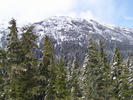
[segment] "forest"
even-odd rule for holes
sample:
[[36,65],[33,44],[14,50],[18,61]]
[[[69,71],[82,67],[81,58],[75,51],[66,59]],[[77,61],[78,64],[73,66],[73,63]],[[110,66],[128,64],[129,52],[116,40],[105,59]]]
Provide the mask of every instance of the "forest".
[[36,57],[33,51],[37,46],[36,42],[37,36],[33,33],[34,26],[27,25],[21,28],[22,32],[20,38],[18,35],[18,30],[16,20],[12,19],[9,23],[11,25],[7,28],[10,30],[7,39],[6,48],[0,50],[0,100],[133,100],[133,55],[127,57],[127,60],[121,58],[120,53],[116,45],[112,59],[108,60],[106,52],[104,50],[104,43],[99,39],[99,47],[93,39],[89,39],[87,59],[83,67],[79,65],[81,65],[75,57],[74,61],[68,61],[67,65],[61,56],[59,61],[57,62],[53,52],[53,47],[47,34],[44,38],[44,49],[42,58],[39,61]]

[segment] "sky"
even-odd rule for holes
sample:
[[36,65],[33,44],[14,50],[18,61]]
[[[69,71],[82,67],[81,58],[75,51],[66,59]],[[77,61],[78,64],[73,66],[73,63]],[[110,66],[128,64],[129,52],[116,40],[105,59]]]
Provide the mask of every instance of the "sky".
[[53,16],[68,16],[76,18],[78,17],[79,18],[92,19],[108,24],[112,24],[118,26],[122,26],[126,27],[133,28],[133,0],[0,0],[0,22],[3,21],[4,21],[8,22],[11,18],[15,18],[17,20],[18,24],[26,24],[35,22],[43,20],[46,18]]

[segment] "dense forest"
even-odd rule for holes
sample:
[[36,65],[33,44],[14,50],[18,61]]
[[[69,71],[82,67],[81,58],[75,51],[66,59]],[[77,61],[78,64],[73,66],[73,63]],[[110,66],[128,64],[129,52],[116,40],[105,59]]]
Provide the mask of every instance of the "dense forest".
[[53,47],[48,36],[45,36],[44,45],[44,49],[42,58],[38,60],[34,54],[34,50],[37,46],[36,42],[37,36],[33,33],[34,26],[30,26],[28,25],[21,28],[22,32],[20,38],[18,35],[18,29],[16,25],[16,20],[12,19],[9,23],[10,24],[9,29],[10,31],[7,38],[6,48],[0,50],[0,100],[133,100],[133,55],[129,56],[127,61],[126,61],[120,57],[120,53],[116,45],[113,57],[111,60],[107,60],[107,55],[104,50],[104,46],[103,42],[99,39],[99,45],[92,39],[89,40],[88,49],[88,55],[85,62],[84,66],[80,66],[77,59],[75,57],[74,61],[69,60],[67,65],[64,60],[60,57],[60,61],[57,62],[54,56],[53,51]]

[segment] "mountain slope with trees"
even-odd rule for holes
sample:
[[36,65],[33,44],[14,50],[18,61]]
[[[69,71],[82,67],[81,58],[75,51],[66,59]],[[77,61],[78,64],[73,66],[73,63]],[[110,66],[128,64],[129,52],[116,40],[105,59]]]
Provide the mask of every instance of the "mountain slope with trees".
[[38,38],[34,32],[34,26],[26,26],[22,27],[22,31],[20,39],[18,35],[16,20],[12,19],[9,24],[10,24],[9,29],[9,34],[7,37],[7,44],[5,49],[0,49],[0,99],[3,100],[132,100],[133,94],[133,90],[132,92],[133,86],[132,78],[133,72],[133,59],[132,61],[133,56],[128,57],[128,61],[124,61],[120,56],[120,52],[116,44],[112,60],[107,60],[107,55],[104,49],[104,44],[100,39],[98,43],[101,45],[98,45],[92,37],[89,41],[86,65],[84,67],[80,66],[80,63],[75,56],[74,61],[70,58],[67,64],[63,62],[66,61],[60,55],[60,61],[56,60],[54,53],[53,45],[48,35],[45,35],[44,40],[44,48],[43,55],[41,59],[37,59],[34,52],[37,47],[36,42]]

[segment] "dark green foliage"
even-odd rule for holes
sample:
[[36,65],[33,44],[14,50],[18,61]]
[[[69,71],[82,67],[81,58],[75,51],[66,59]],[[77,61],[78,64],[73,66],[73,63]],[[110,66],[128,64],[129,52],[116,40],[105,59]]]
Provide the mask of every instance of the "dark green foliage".
[[100,45],[98,50],[96,42],[92,38],[89,42],[87,62],[83,70],[82,66],[80,67],[76,58],[73,64],[71,63],[66,67],[64,62],[61,58],[59,63],[57,65],[53,52],[53,47],[50,41],[49,36],[45,35],[43,56],[42,59],[37,59],[34,54],[37,47],[36,42],[37,37],[34,32],[34,26],[26,26],[22,28],[21,38],[18,38],[18,30],[16,24],[16,20],[12,19],[9,24],[11,24],[9,28],[10,32],[7,37],[7,42],[6,49],[0,49],[0,100],[132,100],[133,94],[133,59],[131,56],[128,60],[127,65],[124,61],[120,56],[120,53],[117,47],[115,50],[114,55],[111,63],[107,60],[107,56],[104,50],[104,45],[100,39]]
[[56,97],[56,100],[67,100],[67,96],[68,97],[70,93],[68,92],[70,92],[67,84],[67,75],[63,60],[61,58],[60,61],[57,67],[58,67],[57,70],[56,82],[55,80],[56,84],[55,82]]
[[94,99],[92,98],[97,99],[99,98],[101,100],[100,97],[101,99],[101,95],[98,93],[102,91],[100,91],[101,86],[100,88],[101,82],[100,84],[101,79],[102,78],[98,75],[101,74],[100,69],[101,65],[100,67],[100,58],[96,43],[95,43],[93,39],[90,39],[89,43],[88,52],[88,62],[86,66],[85,73],[85,84],[84,82],[85,88],[85,95],[87,99]]
[[78,63],[77,59],[75,57],[74,64],[72,69],[72,73],[71,84],[71,95],[73,99],[74,100],[79,100],[80,97],[82,97],[82,90],[80,84],[81,86],[80,82],[82,81],[81,78],[81,73],[80,68],[81,68]]
[[6,84],[5,89],[6,93],[5,94],[10,94],[10,96],[8,95],[6,95],[5,99],[6,97],[6,99],[10,98],[14,99],[12,98],[16,99],[16,90],[17,86],[16,85],[18,84],[14,83],[17,81],[16,77],[16,73],[17,67],[22,61],[22,49],[20,41],[18,37],[18,32],[16,24],[16,20],[12,19],[9,23],[10,25],[9,29],[10,31],[9,35],[7,37],[7,52],[6,56],[7,60],[6,58],[7,63],[4,63],[8,66],[6,66],[7,76],[5,84]]
[[20,64],[22,60],[22,55],[21,57],[22,53],[22,49],[20,41],[18,38],[18,32],[16,24],[16,20],[14,19],[13,19],[9,22],[10,26],[9,28],[10,32],[9,35],[7,37],[7,51],[8,63],[15,64]]
[[6,59],[5,51],[4,50],[0,50],[0,98],[1,100],[4,96],[3,92],[4,94],[4,74],[6,73],[3,73],[4,68],[5,66],[4,67],[5,57]]
[[[34,35],[32,29],[33,31],[33,28],[28,26],[29,27],[25,27],[25,29],[22,34],[22,38],[21,42],[19,39],[20,43],[21,47],[22,47],[21,50],[21,54],[24,54],[22,55],[17,54],[22,58],[20,63],[19,64],[19,66],[17,62],[16,64],[14,63],[10,65],[11,67],[11,69],[9,71],[9,77],[10,81],[8,86],[8,90],[11,90],[9,91],[8,92],[9,96],[6,98],[11,98],[17,100],[15,99],[24,100],[34,100],[32,92],[34,90],[32,90],[35,85],[35,81],[34,77],[36,68],[37,64],[36,66],[36,61],[34,61],[35,58],[31,51],[34,46],[35,48],[35,38],[33,38]],[[13,49],[12,50],[12,51],[16,51],[20,49],[21,48],[15,48]],[[30,43],[32,45],[28,46],[26,46],[30,44],[27,43],[26,45],[25,41]],[[15,58],[18,59],[19,62],[19,59],[20,58]]]
[[[125,74],[127,75],[125,76],[129,76],[128,81],[129,79],[127,86],[128,84],[128,88],[126,88],[126,91],[128,89],[128,92],[125,93],[129,95],[127,96],[131,95],[129,96],[132,97],[132,98],[128,100],[131,100],[133,97],[133,55],[132,53],[128,61],[127,66],[126,68],[127,72],[130,72]],[[128,67],[130,69],[127,70]],[[130,90],[130,94],[129,92]]]
[[35,44],[37,37],[34,33],[33,31],[34,27],[35,26],[26,26],[22,28],[22,34],[21,43],[23,52],[25,56],[30,52],[31,54],[32,52],[32,50],[37,47],[36,42]]
[[39,100],[43,100],[44,98],[48,100],[54,100],[56,96],[55,87],[56,71],[57,68],[55,67],[57,67],[55,63],[53,53],[53,49],[52,45],[48,36],[46,34],[44,42],[44,47],[43,58],[39,65],[38,74],[38,91],[39,89],[38,94],[38,98]]
[[111,70],[112,80],[114,84],[113,87],[113,91],[112,92],[114,97],[119,100],[120,98],[120,84],[121,82],[120,77],[122,73],[122,68],[123,64],[122,66],[123,62],[120,56],[120,52],[119,52],[118,48],[115,48],[114,56],[113,59],[112,66]]
[[48,66],[49,68],[48,67],[49,75],[48,83],[46,87],[46,93],[45,91],[46,94],[45,99],[48,100],[55,100],[56,98],[56,90],[55,89],[56,85],[55,87],[56,83],[55,85],[56,79],[56,77],[57,73],[56,75],[57,70],[56,66],[57,67],[53,62],[52,64]]
[[18,76],[19,76],[16,83],[17,83],[18,86],[16,86],[20,89],[17,90],[17,95],[20,100],[34,100],[36,95],[35,88],[37,84],[36,82],[36,78],[34,77],[36,77],[37,63],[35,60],[36,59],[33,53],[32,52],[33,48],[37,47],[36,46],[35,42],[37,37],[38,36],[34,35],[34,32],[33,31],[34,27],[32,26],[27,26],[23,28],[23,31],[21,41],[22,48],[23,54],[23,61],[20,65],[20,69],[18,70],[19,74]]
[[99,50],[100,60],[100,67],[99,72],[100,70],[99,76],[100,80],[99,84],[100,82],[100,87],[99,85],[100,89],[99,95],[105,100],[109,100],[109,99],[111,95],[110,96],[111,82],[110,70],[111,72],[110,68],[109,63],[107,59],[107,56],[104,51],[104,45],[102,41],[102,40],[99,41],[100,47],[100,52]]

